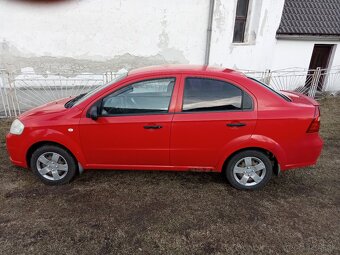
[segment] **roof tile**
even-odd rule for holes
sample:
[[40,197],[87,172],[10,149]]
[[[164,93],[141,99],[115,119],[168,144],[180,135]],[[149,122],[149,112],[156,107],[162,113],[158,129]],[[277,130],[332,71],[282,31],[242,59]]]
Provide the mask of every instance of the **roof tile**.
[[318,35],[316,36],[324,35],[329,36],[340,35],[340,0],[285,0],[281,21],[276,34],[307,35]]

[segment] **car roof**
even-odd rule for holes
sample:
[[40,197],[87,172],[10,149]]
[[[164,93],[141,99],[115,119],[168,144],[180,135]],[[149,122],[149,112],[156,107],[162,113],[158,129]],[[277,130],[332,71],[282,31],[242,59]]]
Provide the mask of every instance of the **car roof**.
[[131,76],[143,75],[162,74],[182,74],[180,73],[192,74],[219,75],[219,76],[228,74],[234,76],[239,76],[244,77],[245,75],[244,74],[234,70],[226,68],[209,66],[199,65],[190,65],[168,64],[170,65],[165,65],[151,66],[135,69],[130,71],[128,75]]

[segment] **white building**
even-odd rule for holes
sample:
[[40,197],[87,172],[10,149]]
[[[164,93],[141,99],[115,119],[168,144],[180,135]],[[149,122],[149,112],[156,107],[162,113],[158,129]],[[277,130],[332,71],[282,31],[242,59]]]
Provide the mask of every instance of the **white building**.
[[[60,0],[48,1],[0,0],[0,67],[12,72],[20,72],[24,67],[39,73],[52,72],[97,73],[157,64],[172,63],[209,64],[237,69],[263,71],[268,69],[273,70],[289,68],[334,68],[340,65],[340,0],[180,0],[110,0]],[[340,82],[327,88],[331,90],[340,90]]]

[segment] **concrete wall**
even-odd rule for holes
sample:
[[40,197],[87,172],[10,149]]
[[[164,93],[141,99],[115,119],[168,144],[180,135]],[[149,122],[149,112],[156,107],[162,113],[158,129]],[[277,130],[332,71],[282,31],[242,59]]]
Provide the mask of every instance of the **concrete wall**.
[[[66,0],[54,1],[50,4],[27,3],[23,0],[0,0],[0,66],[11,71],[19,71],[23,68],[30,68],[38,73],[67,71],[73,73],[116,71],[121,68],[129,69],[142,66],[169,63],[181,63],[200,64],[204,63],[208,18],[209,0],[145,0],[141,1],[133,0]],[[314,44],[319,42],[308,41],[276,40],[275,35],[280,22],[284,0],[250,0],[250,3],[245,43],[232,43],[236,6],[237,0],[216,0],[213,18],[213,26],[210,57],[210,64],[240,69],[262,71],[269,68],[273,70],[293,67],[308,68]],[[330,66],[340,66],[340,50],[339,42],[321,42],[326,43],[338,44]]]
[[0,7],[0,66],[16,70],[26,66],[32,67],[37,71],[42,72],[49,68],[53,71],[64,69],[92,72],[115,70],[124,67],[128,69],[141,66],[166,63],[202,63],[204,59],[204,54],[209,2],[204,0],[145,0],[141,1],[133,0],[114,0],[110,1],[86,0],[73,0],[55,1],[51,4],[25,3],[25,1],[1,0]]

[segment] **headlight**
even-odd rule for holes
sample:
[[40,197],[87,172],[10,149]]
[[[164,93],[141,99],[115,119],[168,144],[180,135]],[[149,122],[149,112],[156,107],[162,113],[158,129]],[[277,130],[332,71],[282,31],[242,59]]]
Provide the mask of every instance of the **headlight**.
[[18,135],[22,134],[22,133],[24,129],[24,125],[20,120],[16,119],[15,119],[12,124],[10,129],[10,133],[13,134]]

